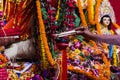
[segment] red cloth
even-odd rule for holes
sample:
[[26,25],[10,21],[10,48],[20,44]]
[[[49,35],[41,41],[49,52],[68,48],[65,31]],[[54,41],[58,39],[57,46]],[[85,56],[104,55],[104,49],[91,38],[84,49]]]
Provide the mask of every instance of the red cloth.
[[115,13],[116,18],[116,22],[119,26],[120,24],[120,0],[109,0],[112,6]]
[[10,36],[20,35],[20,32],[21,34],[20,28],[17,27],[17,28],[3,29],[5,30],[1,29],[0,30],[0,37],[1,37],[5,36],[6,33],[6,36]]

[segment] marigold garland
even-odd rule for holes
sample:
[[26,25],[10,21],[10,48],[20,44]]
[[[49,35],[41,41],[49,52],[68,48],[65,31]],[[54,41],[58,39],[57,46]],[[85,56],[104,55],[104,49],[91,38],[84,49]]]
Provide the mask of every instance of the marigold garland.
[[77,0],[77,5],[79,10],[80,16],[82,23],[83,26],[87,27],[87,25],[84,13],[83,12],[82,6],[80,0]]
[[88,5],[87,9],[88,13],[88,19],[90,23],[94,25],[95,23],[96,25],[96,23],[95,19],[93,22],[94,16],[94,6],[92,0],[87,0],[87,5]]
[[[98,23],[99,7],[100,7],[100,4],[102,0],[96,0],[95,12],[93,12],[93,4],[92,4],[92,0],[88,0],[88,7],[87,7],[87,10],[88,10],[88,19],[89,19],[89,21],[91,24],[94,25]],[[95,15],[95,19],[92,16],[94,16]],[[91,15],[93,15],[91,16]],[[94,19],[94,20],[93,19]]]
[[113,65],[116,66],[117,66],[117,60],[116,49],[117,51],[115,44],[113,47]]
[[6,57],[4,56],[2,55],[4,54],[0,54],[0,58],[1,62],[2,62],[4,63],[0,64],[0,68],[4,68],[7,64],[8,61]]
[[97,0],[97,4],[95,8],[95,20],[97,24],[98,22],[98,18],[99,12],[99,8],[102,1],[103,0]]
[[45,46],[45,51],[47,55],[48,59],[48,61],[49,61],[52,66],[53,64],[54,66],[55,62],[53,59],[48,45],[46,36],[45,29],[42,17],[41,9],[40,2],[39,0],[36,0],[36,4],[38,16],[39,26],[40,30],[39,28],[40,31],[39,31],[42,37],[44,48]]

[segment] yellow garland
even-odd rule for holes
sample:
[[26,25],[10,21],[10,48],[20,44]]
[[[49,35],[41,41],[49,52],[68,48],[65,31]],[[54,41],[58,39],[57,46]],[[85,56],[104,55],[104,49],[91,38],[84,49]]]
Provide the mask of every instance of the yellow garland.
[[94,16],[94,8],[93,1],[91,0],[87,0],[87,5],[88,5],[87,9],[88,13],[88,19],[91,25],[92,23],[93,25],[97,23],[94,21],[93,22]]
[[40,45],[42,46],[40,46],[42,54],[42,65],[43,69],[46,69],[47,68],[46,55],[45,56],[46,52],[45,54],[45,48],[43,42],[41,34],[40,37],[41,44]]
[[98,22],[98,18],[99,12],[99,8],[102,1],[103,0],[97,0],[97,4],[95,8],[95,20],[97,24]]
[[8,61],[6,57],[1,54],[0,55],[0,59],[3,63],[4,64],[0,64],[0,68],[4,68],[7,64]]
[[117,59],[116,50],[116,46],[114,44],[113,49],[113,65],[116,66],[117,66]]
[[48,45],[46,36],[45,29],[42,17],[41,9],[40,2],[39,0],[36,0],[36,4],[38,16],[39,25],[40,31],[39,31],[42,37],[41,37],[43,41],[43,46],[44,44],[46,55],[47,53],[48,60],[52,66],[53,64],[54,66],[55,62],[53,59]]
[[[98,23],[98,19],[99,11],[100,4],[102,0],[97,0],[96,3],[97,3],[95,7],[95,19],[93,18],[94,14],[93,9],[94,11],[93,7],[92,0],[88,0],[88,8],[87,6],[88,13],[88,17],[90,24],[94,25]],[[94,20],[93,21],[93,19],[94,19]]]
[[57,13],[55,18],[56,18],[57,21],[58,19],[60,7],[60,0],[58,2],[58,6]]
[[87,25],[84,13],[83,12],[82,6],[80,0],[77,0],[77,5],[79,10],[80,16],[82,23],[83,26],[87,27]]

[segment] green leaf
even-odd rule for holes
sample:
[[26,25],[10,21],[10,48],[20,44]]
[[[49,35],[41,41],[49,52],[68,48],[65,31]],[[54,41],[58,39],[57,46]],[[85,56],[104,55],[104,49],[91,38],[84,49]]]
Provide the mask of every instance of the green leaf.
[[73,15],[76,17],[74,22],[76,27],[79,27],[80,23],[80,18],[78,17],[79,16],[74,13]]
[[90,56],[86,56],[86,60],[89,60],[90,58]]
[[80,35],[77,36],[77,37],[79,41],[83,42],[84,40],[83,41],[84,37]]
[[42,10],[42,13],[43,17],[45,20],[48,19],[48,15],[45,8],[40,9]]

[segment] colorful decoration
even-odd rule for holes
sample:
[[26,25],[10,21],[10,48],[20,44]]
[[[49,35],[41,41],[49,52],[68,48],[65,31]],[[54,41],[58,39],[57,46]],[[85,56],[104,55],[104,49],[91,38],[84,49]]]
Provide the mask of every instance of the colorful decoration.
[[[62,69],[63,65],[62,67],[63,64],[61,64],[62,58],[66,56],[64,56],[60,55],[62,54],[61,51],[63,45],[64,49],[66,48],[67,53],[67,70],[73,72],[86,75],[87,78],[90,79],[98,80],[103,79],[105,80],[110,79],[110,62],[107,58],[106,53],[108,56],[108,50],[107,45],[103,43],[101,46],[101,44],[95,45],[97,44],[93,41],[85,41],[85,39],[81,37],[74,36],[72,37],[68,37],[58,36],[58,38],[56,38],[55,39],[54,34],[62,34],[61,32],[72,30],[76,27],[74,23],[74,19],[78,17],[73,16],[75,15],[75,14],[80,15],[80,25],[85,26],[89,25],[91,26],[87,28],[90,28],[96,26],[96,29],[98,34],[102,34],[101,29],[101,25],[99,21],[100,18],[99,17],[102,13],[99,12],[102,6],[101,3],[104,3],[104,0],[92,0],[94,1],[87,0],[87,7],[83,7],[83,2],[79,0],[78,0],[75,2],[70,0],[66,0],[64,1],[58,1],[58,3],[54,2],[53,4],[52,1],[37,1],[36,1],[38,13],[38,17],[40,30],[40,39],[41,37],[40,44],[43,40],[44,51],[48,58],[47,60],[53,65],[53,61],[55,65],[55,63],[58,62]],[[77,7],[79,11],[79,14],[75,13],[74,11],[75,7]],[[63,8],[66,8],[67,12],[64,12],[65,10],[61,7],[66,6]],[[55,3],[57,4],[57,6],[53,6],[54,4]],[[85,10],[88,12],[86,16]],[[38,5],[39,2],[40,2],[41,6]],[[47,3],[48,3],[48,5],[44,5]],[[50,48],[47,50],[48,46]],[[64,3],[64,4],[61,3],[65,2]],[[65,65],[66,63],[66,62],[64,63]],[[63,16],[60,15],[62,14]],[[44,35],[47,34],[49,35]],[[46,48],[44,47],[47,46]],[[95,12],[94,10],[95,8]],[[42,10],[42,14],[41,12]],[[64,18],[65,16],[65,20]],[[61,31],[60,29],[61,27]],[[59,61],[58,59],[59,57]]]
[[[35,0],[37,1],[31,0],[5,0],[4,7],[6,8],[0,7],[0,19],[1,17],[0,26],[0,40],[1,40],[0,44],[5,45],[5,47],[8,43],[7,42],[13,41],[14,42],[18,40],[26,40],[30,38],[35,34],[36,34],[35,38],[34,43],[36,42],[35,46],[37,51],[36,50],[36,56],[35,63],[38,65],[33,69],[28,70],[30,69],[25,70],[25,72],[20,74],[15,72],[16,68],[18,70],[23,69],[23,67],[19,68],[11,67],[15,70],[8,70],[8,75],[6,69],[7,63],[7,59],[4,59],[4,57],[1,53],[0,60],[1,58],[0,72],[4,71],[6,75],[4,75],[6,79],[11,79],[16,80],[21,79],[21,80],[25,79],[28,80],[33,79],[45,80],[49,79],[58,80],[58,79],[63,80],[71,80],[76,79],[76,80],[80,79],[85,80],[110,80],[111,71],[113,72],[115,69],[112,71],[110,62],[114,63],[113,64],[112,66],[117,66],[117,55],[116,55],[118,47],[113,45],[109,45],[104,43],[98,43],[91,40],[87,40],[87,39],[80,35],[76,35],[75,28],[83,26],[84,27],[88,27],[89,30],[95,34],[114,34],[113,30],[112,30],[111,26],[105,25],[101,22],[105,15],[108,15],[110,18],[105,17],[110,21],[111,19],[112,24],[116,27],[114,28],[119,28],[119,26],[116,22],[115,15],[111,5],[110,6],[109,0]],[[38,56],[37,54],[38,52],[39,54]],[[35,24],[36,26],[32,25]],[[110,47],[110,49],[107,48]],[[111,60],[112,57],[112,61],[109,60]],[[119,34],[119,29],[118,32]],[[24,52],[24,47],[23,50]]]
[[6,66],[7,68],[7,63],[8,61],[6,57],[2,54],[0,54],[0,61],[1,59],[0,64],[0,74],[1,72],[0,79],[3,80],[7,80],[8,75],[7,70]]

